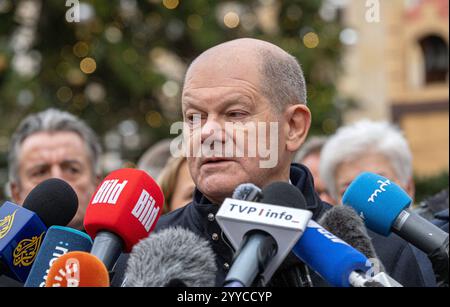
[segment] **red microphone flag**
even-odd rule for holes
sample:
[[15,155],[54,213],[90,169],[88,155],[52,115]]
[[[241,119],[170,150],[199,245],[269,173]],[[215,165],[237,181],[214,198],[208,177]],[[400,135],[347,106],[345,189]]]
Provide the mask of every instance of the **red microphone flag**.
[[94,239],[98,232],[104,230],[114,233],[124,240],[125,252],[129,253],[134,245],[142,239],[147,237],[153,230],[161,214],[164,201],[163,193],[157,183],[145,171],[134,169],[121,169],[112,172],[102,182],[97,189],[88,205],[84,221],[84,226],[87,233]]

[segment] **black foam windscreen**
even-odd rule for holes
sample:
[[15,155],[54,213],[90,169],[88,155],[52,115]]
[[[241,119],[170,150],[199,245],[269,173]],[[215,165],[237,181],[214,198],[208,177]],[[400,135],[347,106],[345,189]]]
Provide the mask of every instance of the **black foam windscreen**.
[[238,186],[233,193],[232,198],[235,199],[250,201],[256,202],[260,200],[261,196],[261,189],[255,185],[251,183],[243,183]]
[[271,204],[290,207],[298,209],[306,209],[306,201],[303,195],[298,188],[286,182],[275,182],[265,186],[262,190],[262,194],[261,203]]
[[31,211],[35,212],[46,226],[50,227],[54,225],[65,226],[73,219],[78,209],[78,198],[76,193],[70,185],[63,180],[55,178],[51,178],[44,181],[37,185],[28,195],[24,201],[23,207]]

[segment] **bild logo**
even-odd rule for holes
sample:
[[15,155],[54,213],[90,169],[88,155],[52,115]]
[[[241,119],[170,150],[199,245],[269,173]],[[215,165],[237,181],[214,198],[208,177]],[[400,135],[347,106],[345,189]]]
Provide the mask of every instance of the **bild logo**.
[[102,203],[114,205],[116,204],[118,199],[128,182],[127,179],[120,183],[118,179],[114,179],[110,180],[105,180],[100,187],[94,197],[91,204],[95,204]]
[[160,209],[158,206],[155,206],[156,201],[144,188],[137,202],[132,211],[132,215],[137,218],[144,227],[147,232],[149,232],[157,217]]

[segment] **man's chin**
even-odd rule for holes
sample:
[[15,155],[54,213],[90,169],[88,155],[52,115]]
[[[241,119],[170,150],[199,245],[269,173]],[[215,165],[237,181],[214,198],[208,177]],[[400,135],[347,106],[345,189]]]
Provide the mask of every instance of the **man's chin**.
[[245,181],[235,180],[238,178],[231,178],[234,180],[230,181],[230,178],[225,178],[219,174],[217,175],[208,176],[208,178],[202,182],[199,183],[198,187],[203,193],[207,198],[214,202],[218,203],[222,203],[225,198],[231,197],[236,187]]

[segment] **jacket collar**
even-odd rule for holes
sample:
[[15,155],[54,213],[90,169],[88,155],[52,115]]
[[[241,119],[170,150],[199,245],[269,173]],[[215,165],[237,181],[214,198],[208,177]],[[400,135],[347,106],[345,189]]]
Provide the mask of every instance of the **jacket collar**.
[[[299,189],[305,197],[307,204],[306,208],[313,212],[313,219],[317,219],[324,211],[331,206],[321,201],[314,188],[313,178],[310,172],[306,166],[300,164],[292,163],[290,169],[290,182]],[[201,216],[206,216],[210,213],[216,214],[220,206],[214,204],[209,200],[196,188],[194,193],[193,204],[195,208]]]

